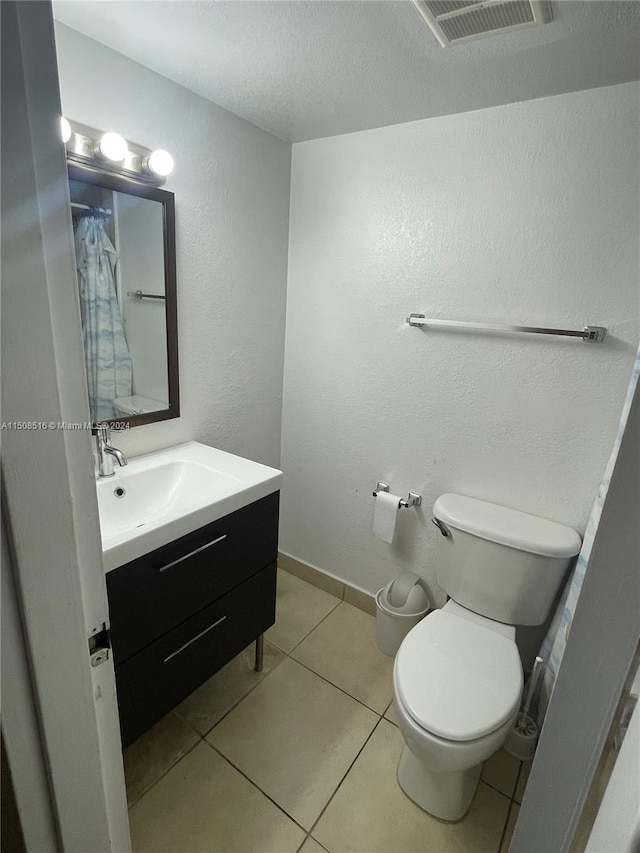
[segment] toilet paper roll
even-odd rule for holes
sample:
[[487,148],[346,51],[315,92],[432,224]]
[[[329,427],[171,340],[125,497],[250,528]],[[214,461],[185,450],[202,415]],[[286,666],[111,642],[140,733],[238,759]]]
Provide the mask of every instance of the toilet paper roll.
[[391,543],[393,539],[399,505],[400,497],[396,495],[386,492],[378,492],[375,500],[374,521],[373,529],[375,534],[379,536],[387,543]]

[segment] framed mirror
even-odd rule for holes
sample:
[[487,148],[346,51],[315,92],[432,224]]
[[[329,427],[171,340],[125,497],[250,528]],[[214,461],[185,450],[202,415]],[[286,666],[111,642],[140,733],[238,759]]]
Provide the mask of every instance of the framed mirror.
[[94,423],[108,422],[136,426],[179,416],[179,396],[175,240],[175,206],[173,193],[116,175],[69,163],[68,168],[85,359],[91,416]]

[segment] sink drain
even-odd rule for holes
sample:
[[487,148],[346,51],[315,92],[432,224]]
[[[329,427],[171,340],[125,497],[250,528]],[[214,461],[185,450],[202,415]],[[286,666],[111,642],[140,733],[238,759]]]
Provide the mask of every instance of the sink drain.
[[115,497],[120,498],[124,497],[126,493],[126,490],[122,487],[117,487],[114,489],[114,493]]

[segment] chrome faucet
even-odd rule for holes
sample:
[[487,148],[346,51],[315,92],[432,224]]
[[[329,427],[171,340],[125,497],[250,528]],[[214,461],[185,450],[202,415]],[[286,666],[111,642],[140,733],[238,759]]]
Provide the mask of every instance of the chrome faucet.
[[98,424],[96,427],[96,442],[98,461],[98,472],[100,477],[109,477],[114,475],[114,457],[121,467],[127,465],[127,460],[124,454],[118,449],[111,445],[110,429],[108,424]]

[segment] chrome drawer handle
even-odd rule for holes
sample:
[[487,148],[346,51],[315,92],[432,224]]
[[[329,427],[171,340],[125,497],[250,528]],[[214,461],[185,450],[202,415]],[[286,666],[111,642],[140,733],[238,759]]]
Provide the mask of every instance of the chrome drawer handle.
[[163,662],[166,663],[185,650],[195,642],[205,635],[214,628],[226,620],[227,616],[223,616],[211,625],[199,633],[173,652],[163,659]]
[[184,555],[165,565],[158,570],[159,572],[163,572],[172,567],[212,546],[219,543],[227,538],[227,534],[224,534],[208,543]]

